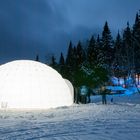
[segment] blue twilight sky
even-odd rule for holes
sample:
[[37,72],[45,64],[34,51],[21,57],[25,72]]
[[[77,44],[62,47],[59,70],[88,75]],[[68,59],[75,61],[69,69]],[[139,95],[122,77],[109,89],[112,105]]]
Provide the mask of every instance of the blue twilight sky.
[[132,26],[135,19],[136,12],[140,10],[140,0],[0,0],[0,62],[3,63],[16,59],[35,59],[36,54],[39,54],[43,62],[44,60],[50,58],[52,54],[55,54],[57,58],[62,50],[65,54],[70,40],[72,40],[76,44],[80,38],[80,40],[85,40],[91,36],[92,34],[95,35],[102,32],[102,29],[106,20],[108,21],[112,34],[115,36],[119,29],[121,33],[121,30],[126,26],[126,22],[129,21]]

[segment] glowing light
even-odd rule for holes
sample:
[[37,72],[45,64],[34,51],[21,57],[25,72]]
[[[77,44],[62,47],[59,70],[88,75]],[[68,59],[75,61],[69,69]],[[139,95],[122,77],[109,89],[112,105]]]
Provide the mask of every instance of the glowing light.
[[64,106],[68,106],[73,104],[73,98],[72,96],[69,88],[60,74],[50,67],[46,65],[39,62],[27,60],[19,60],[17,61],[10,62],[8,63],[0,66],[0,102],[1,108],[6,108],[27,109],[44,109],[57,107]]
[[138,88],[140,88],[140,85],[137,85]]

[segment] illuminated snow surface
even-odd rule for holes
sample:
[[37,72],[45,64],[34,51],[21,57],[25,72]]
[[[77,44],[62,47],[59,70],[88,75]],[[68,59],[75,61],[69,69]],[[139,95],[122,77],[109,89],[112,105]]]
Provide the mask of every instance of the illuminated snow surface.
[[0,66],[0,104],[1,108],[5,108],[28,109],[42,109],[58,107],[63,106],[69,106],[73,104],[73,99],[72,94],[68,86],[65,81],[61,76],[60,74],[50,67],[46,65],[39,62],[27,60],[20,60],[16,61],[10,62]]
[[[140,95],[136,94],[126,96],[114,96],[114,103],[110,103],[108,98],[108,104],[103,106],[99,100],[99,102],[83,105],[75,105],[68,107],[63,107],[54,109],[38,111],[10,111],[0,110],[0,139],[3,140],[62,140],[140,140]],[[93,96],[93,103],[95,99]]]

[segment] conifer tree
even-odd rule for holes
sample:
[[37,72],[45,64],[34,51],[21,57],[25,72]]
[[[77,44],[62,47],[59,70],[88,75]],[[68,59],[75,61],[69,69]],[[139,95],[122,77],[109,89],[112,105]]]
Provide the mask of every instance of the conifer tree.
[[66,78],[72,82],[73,84],[73,75],[75,67],[74,66],[75,63],[74,58],[74,49],[72,45],[72,42],[70,41],[67,53],[66,57],[65,70],[65,78]]
[[127,26],[124,31],[123,36],[123,49],[122,47],[123,50],[122,55],[123,53],[123,57],[126,62],[125,65],[126,63],[125,67],[127,70],[128,75],[131,75],[131,73],[134,68],[134,48],[132,40],[132,34],[131,30],[129,26],[129,22],[127,22]]
[[134,59],[135,63],[135,69],[136,73],[140,73],[140,54],[139,56],[140,52],[140,14],[137,13],[136,15],[135,22],[133,28],[133,35],[132,36],[134,49],[135,57],[134,55],[135,59],[134,57],[135,61]]
[[83,49],[80,41],[79,41],[76,49],[77,51],[77,63],[79,66],[84,62],[86,58],[85,59],[85,54],[84,49]]
[[61,54],[59,61],[59,65],[64,66],[65,62],[64,57],[62,51]]
[[54,55],[52,55],[51,60],[50,66],[57,70],[57,66],[56,57],[55,59]]
[[104,60],[105,66],[106,68],[110,68],[112,63],[114,53],[113,55],[113,43],[111,34],[107,21],[106,21],[103,29],[102,36],[102,47],[104,55]]
[[99,33],[96,40],[96,46],[97,48],[101,48],[101,41]]
[[73,64],[75,68],[77,65],[77,49],[74,45],[73,52],[73,61],[74,63]]
[[124,53],[122,51],[123,45],[121,37],[119,32],[118,32],[114,45],[114,52],[115,50],[113,65],[113,72],[114,76],[118,77],[118,78],[123,76],[124,75],[126,70],[125,69],[125,65],[126,61],[125,60],[122,53]]
[[70,40],[70,42],[67,54],[66,59],[66,65],[68,66],[72,66],[73,64],[73,51],[72,42]]
[[36,57],[35,61],[38,61],[39,63],[39,55],[36,55]]
[[96,42],[97,56],[97,67],[103,67],[104,65],[104,52],[101,42],[100,36],[98,34]]
[[89,42],[89,44],[87,50],[87,59],[88,63],[92,65],[95,64],[96,64],[97,56],[96,57],[97,53],[95,49],[95,41],[94,36],[92,36]]
[[67,70],[66,72],[67,68],[66,70],[65,60],[62,52],[61,53],[58,66],[58,72],[60,72],[60,74],[64,77],[62,78],[67,78]]

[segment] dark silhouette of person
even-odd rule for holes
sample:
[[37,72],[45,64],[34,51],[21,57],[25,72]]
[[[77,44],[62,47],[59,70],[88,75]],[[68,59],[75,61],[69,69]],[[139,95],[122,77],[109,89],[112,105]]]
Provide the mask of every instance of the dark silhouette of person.
[[102,104],[107,104],[107,101],[106,96],[108,92],[108,91],[104,85],[102,88],[101,86],[101,90],[102,100]]
[[111,98],[111,103],[113,103],[113,98]]
[[86,102],[89,103],[91,102],[91,98],[90,97],[93,93],[92,89],[90,88],[88,88],[88,92],[87,97],[88,101]]
[[82,86],[80,89],[80,102],[86,104],[87,103],[88,89],[86,86]]

